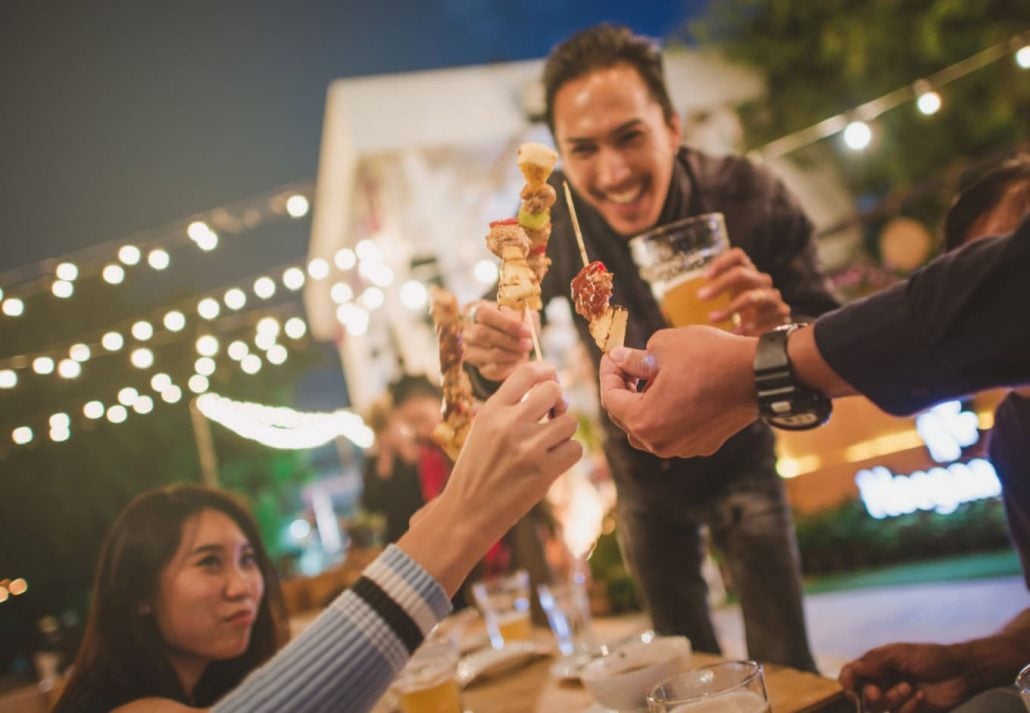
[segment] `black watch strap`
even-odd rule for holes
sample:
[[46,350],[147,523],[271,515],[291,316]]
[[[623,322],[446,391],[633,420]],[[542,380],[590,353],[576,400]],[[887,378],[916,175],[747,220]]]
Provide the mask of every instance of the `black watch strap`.
[[824,394],[799,384],[795,376],[787,351],[787,342],[790,335],[803,325],[791,324],[771,330],[759,338],[754,361],[754,370],[758,405],[761,417],[775,427],[788,430],[804,430],[814,428],[825,423],[832,412],[832,404]]

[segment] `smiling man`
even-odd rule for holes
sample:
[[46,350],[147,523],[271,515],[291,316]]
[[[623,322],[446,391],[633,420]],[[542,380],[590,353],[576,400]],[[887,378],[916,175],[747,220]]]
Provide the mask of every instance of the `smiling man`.
[[[651,228],[699,213],[724,212],[732,248],[714,262],[709,277],[710,298],[725,292],[732,298],[728,311],[713,310],[709,318],[716,323],[735,311],[741,316],[741,333],[756,335],[800,315],[815,316],[836,306],[815,264],[811,224],[778,180],[742,158],[709,156],[681,145],[681,126],[665,84],[660,48],[625,28],[602,25],[581,32],[555,48],[545,64],[546,118],[563,162],[551,179],[560,196],[562,180],[570,182],[590,259],[603,261],[614,274],[614,302],[629,309],[626,346],[643,347],[654,332],[669,326],[629,255],[628,238]],[[605,449],[618,490],[619,533],[630,564],[641,585],[657,630],[687,635],[698,650],[718,652],[701,567],[703,552],[701,527],[706,525],[725,562],[743,606],[750,656],[764,661],[813,670],[803,615],[796,541],[781,482],[774,468],[773,438],[767,426],[755,423],[709,458],[661,459],[632,448],[623,433],[606,419]],[[530,334],[517,315],[478,301],[466,337],[466,359],[485,380],[503,380],[529,355]],[[569,282],[582,266],[564,200],[552,208],[553,231],[547,252],[553,263],[541,286],[543,300],[569,296]],[[597,366],[601,357],[584,320],[573,321]]]

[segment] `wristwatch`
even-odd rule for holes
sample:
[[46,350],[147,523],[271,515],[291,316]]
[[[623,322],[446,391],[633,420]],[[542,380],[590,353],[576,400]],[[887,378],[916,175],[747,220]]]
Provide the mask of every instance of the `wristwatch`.
[[832,412],[832,403],[825,394],[802,385],[797,381],[787,351],[787,342],[790,334],[803,326],[799,324],[790,324],[766,332],[759,338],[754,363],[754,369],[758,404],[761,417],[772,426],[787,430],[807,430],[826,423]]

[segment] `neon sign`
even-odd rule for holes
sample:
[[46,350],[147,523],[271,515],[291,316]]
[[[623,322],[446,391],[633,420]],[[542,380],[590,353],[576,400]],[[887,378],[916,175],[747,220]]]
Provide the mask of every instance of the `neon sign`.
[[916,417],[916,429],[934,460],[945,465],[906,475],[895,474],[883,465],[861,470],[854,477],[868,514],[877,519],[911,513],[920,510],[949,514],[957,509],[959,504],[975,500],[1001,496],[1001,486],[994,468],[990,462],[981,458],[972,459],[967,463],[956,462],[961,456],[962,449],[976,443],[979,437],[976,414],[962,410],[958,400],[941,404]]

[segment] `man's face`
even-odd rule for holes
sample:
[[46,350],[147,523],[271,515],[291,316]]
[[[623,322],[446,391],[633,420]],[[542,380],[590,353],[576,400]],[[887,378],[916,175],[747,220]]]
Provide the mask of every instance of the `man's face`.
[[618,234],[627,238],[654,227],[657,222],[670,186],[675,156],[681,140],[679,118],[674,116],[671,127],[665,120],[661,107],[650,95],[646,85],[635,68],[627,64],[618,64],[586,74],[562,85],[555,95],[553,111],[555,139],[564,161],[564,171],[573,186],[601,215]]

